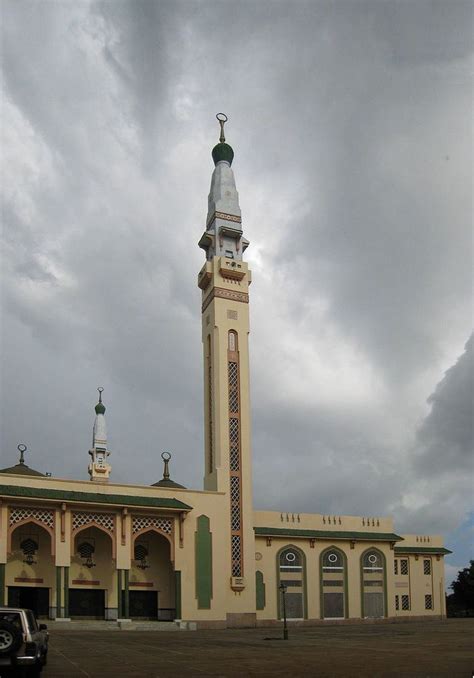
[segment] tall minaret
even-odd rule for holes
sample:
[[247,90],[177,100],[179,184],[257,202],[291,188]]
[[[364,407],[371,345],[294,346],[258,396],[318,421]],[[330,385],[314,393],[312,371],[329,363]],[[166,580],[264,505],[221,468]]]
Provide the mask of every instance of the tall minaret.
[[243,608],[251,603],[243,599],[251,594],[254,568],[254,546],[251,463],[248,341],[249,327],[248,287],[251,281],[251,274],[242,256],[249,243],[243,236],[238,198],[233,171],[231,166],[234,155],[232,148],[225,142],[224,127],[227,117],[223,114],[217,114],[221,129],[220,141],[212,151],[215,167],[212,177],[208,202],[209,206],[205,231],[198,245],[206,251],[206,261],[198,276],[198,284],[202,291],[202,334],[204,357],[205,453],[205,489],[227,492],[229,499],[229,570],[231,587],[235,592],[247,588],[242,598]]
[[88,451],[92,458],[88,468],[91,481],[100,482],[108,482],[111,470],[111,466],[107,461],[107,457],[111,454],[107,447],[107,432],[105,418],[105,413],[106,409],[102,401],[102,396],[103,388],[99,386],[99,401],[95,407],[95,411],[96,415],[93,428],[93,436],[92,449]]

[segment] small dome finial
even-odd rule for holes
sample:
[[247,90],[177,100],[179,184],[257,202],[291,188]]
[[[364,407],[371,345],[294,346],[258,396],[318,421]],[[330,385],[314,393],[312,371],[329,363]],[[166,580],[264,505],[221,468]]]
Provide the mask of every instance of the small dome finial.
[[228,117],[223,113],[217,113],[216,117],[220,125],[221,132],[220,135],[219,141],[224,144],[225,140],[224,129],[224,124],[228,121]]
[[228,117],[223,113],[217,113],[216,117],[220,125],[221,132],[220,134],[219,143],[212,149],[212,155],[215,166],[219,162],[224,161],[228,163],[231,167],[234,156],[233,148],[225,142],[224,125],[228,120]]
[[26,452],[27,448],[27,446],[23,444],[19,444],[17,447],[20,453],[19,464],[23,465],[25,464],[24,459],[24,453]]
[[171,454],[167,452],[164,452],[161,454],[164,464],[163,480],[167,480],[170,478],[169,469],[169,462],[171,458]]
[[106,409],[102,401],[102,392],[104,391],[104,387],[98,387],[97,390],[99,393],[99,399],[98,403],[95,407],[95,410],[96,414],[105,414]]

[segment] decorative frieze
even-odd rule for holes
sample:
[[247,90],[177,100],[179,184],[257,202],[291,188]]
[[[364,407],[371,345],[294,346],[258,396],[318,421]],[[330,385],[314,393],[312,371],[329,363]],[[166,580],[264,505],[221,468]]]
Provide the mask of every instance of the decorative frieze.
[[211,302],[215,297],[220,298],[226,299],[243,303],[249,303],[249,297],[248,293],[241,292],[217,287],[214,287],[206,298],[203,302],[202,307],[202,312],[204,312]]

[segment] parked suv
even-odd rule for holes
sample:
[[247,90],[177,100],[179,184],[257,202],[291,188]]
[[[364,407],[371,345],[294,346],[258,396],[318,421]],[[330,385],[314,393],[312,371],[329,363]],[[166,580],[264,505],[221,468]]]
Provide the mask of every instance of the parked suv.
[[33,677],[40,674],[47,658],[49,636],[46,625],[42,624],[38,625],[34,613],[28,609],[5,607],[0,607],[0,676],[13,675]]

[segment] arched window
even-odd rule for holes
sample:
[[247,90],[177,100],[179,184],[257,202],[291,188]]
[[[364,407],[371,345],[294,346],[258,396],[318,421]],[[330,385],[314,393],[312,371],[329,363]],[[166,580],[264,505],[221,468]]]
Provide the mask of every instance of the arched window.
[[305,603],[304,599],[305,579],[305,567],[304,556],[302,552],[294,547],[287,547],[280,552],[278,556],[278,568],[279,576],[277,594],[279,603],[280,617],[281,619],[281,599],[282,593],[280,589],[280,584],[284,584],[286,588],[285,596],[286,606],[286,614],[288,619],[301,619],[305,617]]
[[231,351],[237,351],[238,349],[237,333],[235,331],[231,330],[228,334],[228,350]]
[[329,619],[341,619],[347,617],[347,577],[346,558],[343,552],[334,547],[330,547],[320,555],[320,566],[321,614],[322,618]]
[[372,548],[365,552],[361,558],[362,603],[362,616],[365,618],[377,618],[386,616],[386,599],[385,566],[385,559],[383,554],[379,551]]

